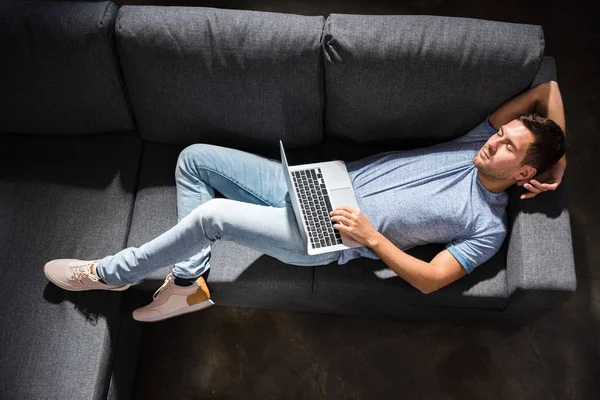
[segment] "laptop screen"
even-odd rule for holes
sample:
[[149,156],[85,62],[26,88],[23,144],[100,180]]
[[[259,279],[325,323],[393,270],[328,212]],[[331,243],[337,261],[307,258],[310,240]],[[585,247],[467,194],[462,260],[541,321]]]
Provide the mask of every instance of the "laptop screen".
[[285,177],[288,188],[288,191],[292,192],[293,190],[292,184],[288,168],[287,158],[286,158],[282,142],[280,139],[280,145],[281,159]]
[[282,142],[280,139],[280,145],[281,157],[282,165],[288,190],[290,197],[292,207],[294,211],[301,235],[305,244],[307,243],[306,234],[306,229],[302,221],[302,217],[299,209],[298,200],[296,193],[293,187],[288,168],[287,158],[286,158]]

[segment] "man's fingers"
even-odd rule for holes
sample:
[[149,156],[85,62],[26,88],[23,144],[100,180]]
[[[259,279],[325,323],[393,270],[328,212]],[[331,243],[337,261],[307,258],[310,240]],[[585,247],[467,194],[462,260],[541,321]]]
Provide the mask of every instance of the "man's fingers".
[[351,215],[351,212],[346,209],[339,208],[335,208],[330,214],[331,215],[344,215],[348,216]]
[[530,183],[535,187],[541,191],[543,191],[547,190],[547,184],[543,184],[536,180],[531,180]]
[[529,183],[528,183],[523,186],[523,187],[531,192],[537,194],[544,190],[536,187]]
[[533,193],[529,192],[530,193],[526,193],[522,195],[521,195],[520,199],[529,199],[534,197],[538,194],[537,193]]
[[331,218],[331,220],[335,222],[339,222],[345,225],[349,225],[351,222],[349,219],[344,216],[338,215]]
[[517,185],[525,188],[530,193],[526,193],[520,196],[521,199],[527,199],[535,197],[538,194],[547,191],[552,190],[556,190],[560,183],[561,182],[547,183],[542,183],[532,178],[529,182],[518,182]]

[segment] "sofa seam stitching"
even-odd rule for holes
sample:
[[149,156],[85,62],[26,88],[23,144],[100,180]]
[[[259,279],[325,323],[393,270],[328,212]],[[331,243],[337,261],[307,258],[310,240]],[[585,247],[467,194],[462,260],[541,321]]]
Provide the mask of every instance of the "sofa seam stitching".
[[104,21],[109,8],[113,3],[109,1],[107,4],[103,14],[100,22],[100,26],[104,26]]

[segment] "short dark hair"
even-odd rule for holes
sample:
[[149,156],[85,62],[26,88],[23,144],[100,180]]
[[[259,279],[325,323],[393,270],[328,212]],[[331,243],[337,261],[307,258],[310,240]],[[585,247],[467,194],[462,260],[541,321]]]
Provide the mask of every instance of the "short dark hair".
[[566,153],[566,146],[565,135],[560,126],[550,119],[542,117],[534,113],[525,113],[518,118],[534,136],[534,141],[529,147],[521,165],[530,165],[536,168],[538,174],[543,173],[558,161]]

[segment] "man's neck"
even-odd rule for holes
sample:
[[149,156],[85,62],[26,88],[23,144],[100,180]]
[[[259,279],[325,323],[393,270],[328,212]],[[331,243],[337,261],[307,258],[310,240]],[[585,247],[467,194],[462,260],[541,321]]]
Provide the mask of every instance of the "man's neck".
[[509,180],[498,180],[491,178],[487,177],[478,170],[477,173],[478,178],[484,188],[489,191],[495,193],[501,193],[507,189],[515,183],[513,180],[507,181]]

